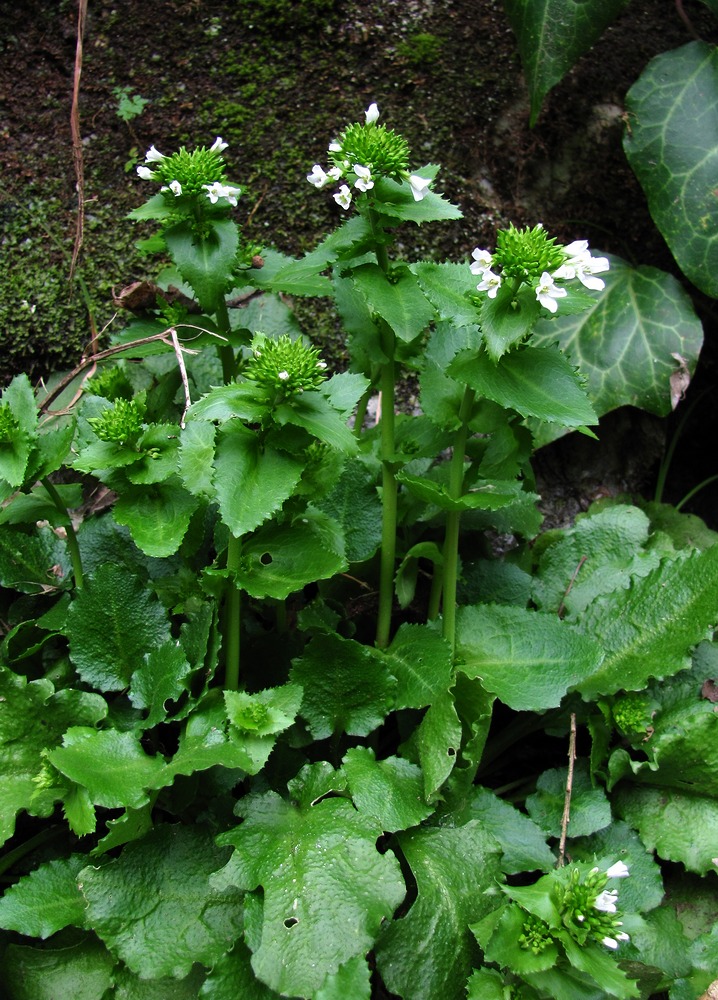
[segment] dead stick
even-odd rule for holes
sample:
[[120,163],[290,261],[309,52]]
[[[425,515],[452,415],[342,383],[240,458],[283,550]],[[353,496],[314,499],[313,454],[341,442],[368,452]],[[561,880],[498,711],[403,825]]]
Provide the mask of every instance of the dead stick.
[[87,0],[79,0],[78,7],[78,21],[70,124],[71,128],[73,159],[75,170],[78,201],[78,211],[76,227],[76,233],[70,268],[70,282],[73,279],[84,236],[84,167],[82,141],[80,131],[79,108],[79,97],[83,55],[83,44],[87,7]]
[[576,714],[571,712],[570,721],[570,729],[568,759],[569,758],[563,813],[561,824],[561,833],[559,847],[558,867],[563,867],[565,863],[565,853],[568,825],[570,821],[570,808],[572,791],[574,768],[576,757]]

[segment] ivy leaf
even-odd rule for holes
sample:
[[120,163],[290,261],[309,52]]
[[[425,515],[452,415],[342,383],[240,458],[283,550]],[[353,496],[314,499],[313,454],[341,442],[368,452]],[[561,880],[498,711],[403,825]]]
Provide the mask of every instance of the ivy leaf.
[[211,314],[215,312],[224,293],[229,286],[238,246],[238,233],[236,224],[228,219],[212,219],[208,233],[203,237],[196,236],[189,221],[184,220],[165,230],[164,237],[175,264],[183,278],[192,288],[203,310]]
[[516,35],[523,68],[528,83],[531,100],[530,125],[534,125],[538,117],[544,97],[575,63],[582,54],[588,50],[627,5],[630,0],[586,0],[578,4],[571,0],[504,0],[504,7],[511,26]]
[[396,681],[389,671],[385,656],[372,648],[334,634],[318,634],[312,638],[301,657],[293,662],[290,679],[303,687],[304,691],[301,714],[306,720],[316,740],[325,739],[335,732],[364,737],[380,725],[393,704]]
[[[550,320],[541,320],[535,329],[532,342],[538,345],[558,344],[585,377],[590,400],[599,417],[622,405],[632,405],[661,416],[669,415],[672,408],[670,379],[683,363],[690,374],[694,371],[703,340],[703,329],[687,293],[673,276],[652,267],[633,268],[619,258],[608,254],[611,269],[603,276],[606,283],[604,290],[595,294],[595,306],[577,316],[558,316]],[[539,433],[540,444],[551,440],[551,428]]]
[[156,483],[149,487],[128,487],[115,503],[113,514],[117,522],[128,527],[135,543],[145,554],[158,558],[163,558],[174,554],[179,548],[187,532],[191,517],[198,506],[198,500],[183,488],[177,476],[172,476],[162,483]]
[[481,395],[525,416],[573,428],[597,423],[597,416],[587,396],[581,380],[569,360],[555,347],[532,347],[519,348],[503,355],[497,362],[492,361],[486,353],[478,355],[472,351],[461,352],[448,366],[448,375],[464,382]]
[[200,826],[159,825],[143,839],[127,845],[118,859],[98,869],[90,865],[78,874],[78,883],[87,905],[87,920],[100,938],[141,978],[186,977],[196,961],[210,967],[230,948],[243,929],[242,894],[229,886],[219,890],[210,884],[210,875],[226,863],[228,852],[214,844],[212,836]]
[[113,970],[117,961],[94,936],[83,936],[80,940],[64,947],[41,949],[14,944],[10,944],[3,953],[3,984],[12,1000],[56,1000],[60,997],[70,997],[74,1000],[104,1000],[114,983]]
[[715,595],[718,590],[718,546],[702,552],[693,552],[667,560],[645,577],[633,579],[630,588],[596,600],[578,620],[577,629],[601,643],[605,655],[598,669],[575,685],[585,699],[622,690],[633,691],[642,689],[650,677],[668,677],[690,666],[690,650],[709,634],[716,621]]
[[592,639],[553,616],[522,608],[497,605],[476,605],[458,609],[456,634],[457,668],[470,677],[480,677],[484,687],[497,695],[503,703],[518,711],[539,711],[558,706],[566,692],[596,672],[602,657],[601,647]]
[[125,568],[109,563],[100,567],[75,596],[69,610],[66,629],[70,645],[70,656],[84,682],[101,690],[110,691],[121,690],[128,686],[132,676],[145,654],[171,640],[167,614],[152,592]]
[[715,177],[718,170],[718,110],[718,53],[712,44],[696,41],[655,57],[627,93],[626,104],[631,123],[623,140],[626,155],[646,194],[651,214],[682,270],[697,287],[710,296],[718,297],[718,199],[715,192]]
[[360,812],[372,817],[381,830],[391,832],[407,829],[418,825],[434,811],[433,806],[428,806],[423,798],[423,776],[420,768],[409,761],[395,756],[376,761],[374,752],[369,748],[357,747],[348,751],[342,762],[354,803]]
[[215,886],[234,886],[249,891],[263,889],[261,929],[251,963],[258,978],[283,995],[310,997],[343,965],[371,949],[382,922],[389,919],[405,895],[405,886],[398,863],[392,854],[379,854],[375,846],[377,831],[374,821],[369,822],[343,797],[328,797],[299,807],[271,792],[246,798],[241,804],[242,824],[218,839],[236,849],[225,868],[212,879]]
[[42,865],[10,887],[0,900],[0,927],[43,940],[67,926],[82,928],[86,926],[84,901],[77,887],[76,875],[88,863],[85,855],[73,855],[67,858],[58,859]]
[[409,343],[417,338],[434,318],[434,308],[423,293],[415,275],[406,268],[402,268],[390,280],[377,264],[363,264],[353,270],[352,279],[363,294],[371,310],[382,317],[393,330],[399,340]]
[[230,429],[223,428],[219,431],[215,462],[215,479],[216,493],[223,520],[233,534],[239,537],[253,530],[280,508],[283,502],[291,495],[301,476],[303,465],[301,459],[267,446],[261,449],[259,440],[253,432],[234,421]]
[[466,981],[479,956],[468,924],[476,922],[497,906],[496,883],[500,881],[498,845],[478,821],[473,820],[459,827],[423,828],[398,835],[399,845],[416,881],[417,896],[406,916],[388,925],[376,945],[377,966],[389,991],[417,1000],[434,1000],[438,997],[457,1000],[465,996]]

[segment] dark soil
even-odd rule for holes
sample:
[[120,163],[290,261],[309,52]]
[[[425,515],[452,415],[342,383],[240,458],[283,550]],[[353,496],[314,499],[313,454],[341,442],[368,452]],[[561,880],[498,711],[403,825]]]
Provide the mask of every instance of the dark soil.
[[[0,168],[0,238],[5,254],[0,312],[4,381],[22,369],[36,379],[74,363],[95,330],[117,325],[111,291],[155,271],[156,264],[138,257],[133,242],[144,233],[123,217],[148,194],[133,167],[151,143],[165,151],[226,139],[230,179],[245,188],[237,216],[249,237],[293,254],[309,249],[338,218],[333,201],[311,190],[304,177],[314,162],[323,162],[327,144],[345,123],[358,119],[371,101],[378,101],[383,121],[408,138],[417,163],[441,163],[440,188],[463,209],[465,219],[407,233],[405,253],[462,261],[476,245],[492,247],[497,225],[542,223],[561,240],[587,238],[594,248],[669,270],[686,284],[652,222],[621,148],[624,94],[654,55],[692,40],[674,5],[661,0],[635,1],[548,97],[536,128],[528,126],[528,103],[513,35],[499,0],[234,0],[157,0],[153,2],[88,0],[79,108],[84,162],[85,228],[78,269],[85,288],[68,280],[78,218],[70,116],[77,34],[77,5],[74,0],[10,2],[0,2]],[[665,437],[674,424],[629,411],[607,418],[600,444],[543,448],[538,467],[558,481],[568,517],[594,496],[623,490],[649,492]],[[668,490],[671,501],[714,471],[713,449],[706,447],[718,420],[712,392],[697,407]],[[706,326],[708,345],[689,397],[715,384],[715,320],[712,305],[688,286]],[[346,358],[332,317],[300,306],[301,323],[340,367]],[[685,0],[683,7],[702,37],[716,40],[715,21],[700,0]],[[119,119],[117,87],[149,101],[140,115],[129,123]],[[717,494],[705,491],[692,508],[711,520]]]

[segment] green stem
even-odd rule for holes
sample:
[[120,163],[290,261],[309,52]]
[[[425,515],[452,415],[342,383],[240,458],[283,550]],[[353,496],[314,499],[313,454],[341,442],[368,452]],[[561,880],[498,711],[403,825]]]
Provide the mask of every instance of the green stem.
[[[229,384],[234,381],[237,373],[237,364],[235,354],[233,349],[229,343],[218,347],[218,352],[222,367],[223,380],[224,384]],[[228,336],[231,332],[231,327],[228,311],[224,297],[221,297],[215,313],[218,327],[223,335]]]
[[366,391],[360,399],[356,410],[354,424],[354,434],[357,438],[361,437],[369,401],[374,388],[373,384],[370,384]]
[[439,616],[441,604],[441,600],[443,588],[443,565],[435,564],[433,570],[432,583],[429,598],[427,612],[427,618],[430,622]]
[[[461,510],[452,510],[447,513],[443,559],[443,634],[450,646],[453,654],[455,645],[456,599],[458,572],[458,554]],[[464,393],[459,414],[461,425],[455,436],[449,474],[449,494],[452,499],[459,500],[463,493],[465,449],[469,431],[469,422],[476,392],[467,386]]]
[[390,638],[394,585],[397,515],[397,485],[394,469],[395,435],[395,382],[394,359],[395,339],[393,331],[386,323],[382,323],[382,347],[388,360],[382,367],[380,377],[381,405],[381,418],[380,422],[382,473],[382,538],[380,562],[379,602],[376,641],[377,648],[386,648]]
[[711,483],[718,480],[718,474],[714,474],[701,482],[691,489],[675,507],[676,511],[680,511],[684,505],[690,501],[699,491]]
[[42,484],[57,510],[64,515],[66,535],[66,541],[72,564],[76,588],[81,589],[83,585],[83,570],[80,551],[75,531],[69,514],[57,490],[47,477],[41,480]]
[[230,572],[225,597],[225,613],[224,628],[225,650],[225,681],[224,686],[226,690],[237,690],[239,686],[240,642],[240,625],[241,593],[232,576],[232,571],[236,571],[239,567],[241,552],[241,539],[230,534],[227,552],[227,568]]

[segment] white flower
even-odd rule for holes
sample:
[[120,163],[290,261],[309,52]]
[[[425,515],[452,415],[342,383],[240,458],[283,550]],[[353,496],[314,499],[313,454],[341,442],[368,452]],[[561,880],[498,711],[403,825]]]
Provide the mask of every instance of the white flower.
[[618,944],[617,940],[609,937],[602,938],[602,944],[611,949],[614,950],[618,948]]
[[286,370],[278,373],[278,378],[283,381],[284,381],[290,378],[289,374]]
[[596,897],[594,905],[597,910],[607,913],[612,914],[617,912],[616,902],[618,897],[618,892],[615,890],[605,890]]
[[610,266],[608,259],[604,257],[592,257],[588,249],[588,243],[585,239],[573,242],[564,248],[569,257],[554,273],[554,277],[570,280],[577,278],[585,287],[595,290],[604,289],[605,283],[602,279],[594,277],[594,275],[608,270]]
[[174,180],[169,183],[169,189],[174,193],[175,197],[179,197],[182,193],[182,187],[179,181]]
[[628,877],[630,873],[628,868],[621,860],[612,865],[606,872],[607,878],[619,878]]
[[470,266],[471,273],[475,275],[482,274],[486,270],[490,269],[493,259],[492,255],[487,251],[477,247],[472,252],[472,257],[475,261]]
[[203,185],[204,190],[207,192],[207,196],[212,204],[215,204],[219,198],[226,198],[232,206],[237,206],[237,199],[241,192],[240,188],[224,184],[218,181],[210,185]]
[[341,168],[334,166],[327,172],[329,177],[333,178],[335,180],[339,180],[343,176],[343,172]]
[[223,152],[224,149],[228,148],[228,144],[221,139],[221,137],[216,137],[215,141],[211,147],[210,146],[210,151],[215,152]]
[[543,272],[540,281],[536,288],[536,297],[540,304],[554,314],[557,310],[557,304],[556,299],[564,297],[567,295],[566,289],[556,286],[552,277],[548,272]]
[[354,186],[361,192],[365,192],[374,187],[374,182],[371,178],[371,173],[370,169],[357,163],[354,167],[354,171],[357,176]]
[[373,123],[377,121],[380,115],[378,107],[376,103],[372,103],[366,110],[365,113],[366,123],[368,124]]
[[431,180],[415,175],[410,175],[408,179],[412,192],[415,201],[421,201],[427,193]]
[[616,933],[615,937],[617,941],[626,941],[630,940],[630,938],[628,934],[624,932],[621,932],[617,934]]
[[481,271],[482,279],[477,286],[477,291],[487,291],[488,297],[492,299],[496,297],[497,293],[502,282],[502,277],[494,273],[489,268],[485,268]]
[[312,169],[312,172],[306,176],[309,183],[319,189],[325,186],[329,179],[328,176],[319,164],[315,164]]
[[157,162],[157,163],[161,162],[167,158],[165,155],[158,151],[153,144],[147,152],[145,159],[147,163]]
[[155,173],[146,166],[140,165],[136,167],[137,172],[141,179],[146,180],[155,180]]
[[347,185],[342,185],[339,192],[335,193],[333,197],[337,204],[345,210],[349,208],[352,198],[351,191]]
[[328,150],[330,153],[335,152],[341,152],[342,148],[341,143],[333,142],[329,144]]

